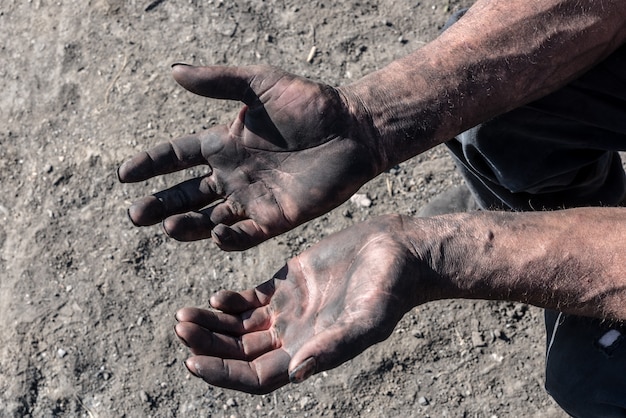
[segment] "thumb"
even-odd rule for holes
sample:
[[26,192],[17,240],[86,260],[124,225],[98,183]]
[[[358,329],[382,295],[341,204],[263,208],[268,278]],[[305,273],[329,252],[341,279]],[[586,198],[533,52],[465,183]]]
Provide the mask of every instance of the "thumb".
[[199,67],[181,63],[176,63],[172,65],[172,74],[174,79],[182,86],[189,91],[202,96],[219,99],[226,99],[242,101],[247,104],[246,96],[249,92],[250,84],[262,69],[258,67],[243,67],[209,66]]
[[377,338],[371,339],[365,334],[354,329],[347,330],[342,327],[333,327],[318,334],[306,343],[293,355],[288,368],[289,379],[291,383],[300,383],[317,373],[334,368],[355,357],[371,345],[381,340]]

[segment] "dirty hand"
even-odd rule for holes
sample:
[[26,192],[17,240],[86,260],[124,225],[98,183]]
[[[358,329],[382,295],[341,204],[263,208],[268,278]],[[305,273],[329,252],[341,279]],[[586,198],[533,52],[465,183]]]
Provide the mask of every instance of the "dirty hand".
[[182,241],[205,239],[212,236],[219,247],[225,250],[244,250],[289,230],[334,208],[349,198],[358,188],[383,170],[367,117],[355,116],[357,105],[350,102],[340,90],[266,66],[240,67],[194,67],[182,64],[174,66],[173,75],[177,82],[191,92],[211,98],[238,100],[245,104],[230,126],[217,126],[197,134],[179,138],[140,153],[120,166],[118,173],[121,182],[134,182],[200,165],[208,165],[210,174],[188,180],[173,187],[137,201],[128,210],[133,224],[145,226],[162,222],[167,235]]
[[419,262],[403,234],[403,220],[398,216],[388,216],[372,220],[332,235],[288,262],[272,279],[255,288],[241,292],[220,291],[209,300],[214,310],[185,308],[178,311],[175,332],[194,354],[185,363],[190,372],[210,384],[251,393],[266,393],[292,382],[301,382],[315,373],[333,368],[354,357],[370,346],[387,338],[403,315],[415,305],[419,278]]

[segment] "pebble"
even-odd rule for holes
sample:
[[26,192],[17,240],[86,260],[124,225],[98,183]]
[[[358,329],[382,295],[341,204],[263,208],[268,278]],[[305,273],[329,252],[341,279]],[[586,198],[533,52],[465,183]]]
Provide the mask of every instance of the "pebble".
[[61,359],[65,357],[67,355],[67,351],[63,349],[59,348],[57,351],[57,357]]
[[236,407],[238,405],[235,399],[231,398],[228,398],[226,401],[226,405],[229,407]]
[[481,333],[477,331],[473,331],[471,335],[471,342],[473,347],[484,347],[487,345],[483,336],[482,333]]
[[350,198],[350,201],[359,206],[363,207],[368,208],[372,206],[372,200],[365,194],[359,194],[357,193]]
[[139,391],[139,397],[141,401],[145,403],[149,403],[150,401],[150,399],[147,393],[143,390]]
[[423,396],[422,396],[418,398],[418,401],[419,405],[424,406],[430,405],[429,404],[429,402],[427,398]]
[[304,396],[304,397],[300,399],[300,408],[304,410],[310,404],[311,400],[308,396]]

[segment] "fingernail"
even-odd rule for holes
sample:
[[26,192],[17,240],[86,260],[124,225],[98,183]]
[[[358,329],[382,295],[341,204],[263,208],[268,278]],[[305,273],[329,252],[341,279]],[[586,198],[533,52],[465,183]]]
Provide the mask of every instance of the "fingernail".
[[184,66],[191,67],[191,65],[186,63],[178,62],[174,62],[176,63],[171,64],[171,68],[173,68],[177,66]]
[[198,377],[200,377],[193,371],[192,371],[190,367],[187,363],[189,360],[186,360],[184,363],[184,364],[187,369],[193,376]]
[[127,215],[132,224],[137,227],[142,226],[138,224],[132,219],[130,211],[130,207],[128,210],[127,208]]
[[190,346],[188,342],[183,338],[180,336],[175,332],[177,336],[181,341],[187,348],[190,348]]
[[291,383],[301,383],[307,379],[315,373],[316,369],[316,361],[314,357],[310,357],[295,368],[289,375],[289,379]]
[[212,232],[212,236],[216,243],[220,246],[231,244],[233,240],[233,235],[231,231],[226,227],[222,225],[217,225]]
[[116,172],[118,180],[120,183],[124,183],[121,178],[120,174],[120,170],[122,166],[121,165],[117,168]]
[[186,340],[182,337],[180,335],[177,331],[177,328],[179,324],[176,324],[174,327],[174,332],[177,337],[186,347],[190,348],[190,346]]
[[167,219],[164,219],[161,223],[162,230],[163,230],[167,237],[175,239],[176,238],[173,238],[165,224]]

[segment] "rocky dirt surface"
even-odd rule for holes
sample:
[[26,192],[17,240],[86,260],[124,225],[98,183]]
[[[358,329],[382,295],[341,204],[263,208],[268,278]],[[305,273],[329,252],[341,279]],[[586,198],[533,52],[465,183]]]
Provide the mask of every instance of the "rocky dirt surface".
[[200,64],[270,64],[335,85],[347,83],[419,47],[434,38],[451,12],[469,4],[470,0],[360,0],[303,2],[292,0],[3,0],[0,6],[0,80],[0,221],[0,416],[13,417],[209,417],[303,416],[374,417],[564,417],[542,388],[544,339],[541,311],[521,304],[472,301],[444,301],[420,307],[407,314],[390,338],[342,367],[260,397],[210,387],[189,375],[183,364],[187,351],[173,335],[174,311],[185,305],[206,306],[210,293],[222,288],[242,289],[266,280],[290,257],[328,234],[379,213],[413,214],[434,196],[461,181],[444,149],[437,148],[382,175],[360,190],[361,196],[292,232],[243,253],[223,253],[209,242],[179,243],[167,238],[159,227],[134,228],[125,216],[131,200],[201,172],[197,169],[136,185],[118,184],[115,169],[125,158],[158,142],[233,119],[238,105],[195,97],[177,86],[170,76],[169,64],[178,61]]

